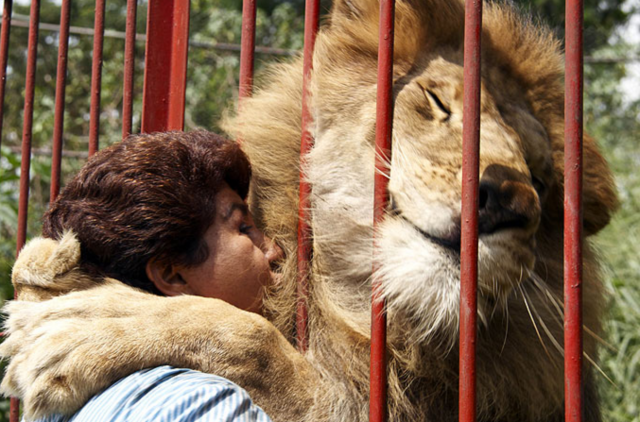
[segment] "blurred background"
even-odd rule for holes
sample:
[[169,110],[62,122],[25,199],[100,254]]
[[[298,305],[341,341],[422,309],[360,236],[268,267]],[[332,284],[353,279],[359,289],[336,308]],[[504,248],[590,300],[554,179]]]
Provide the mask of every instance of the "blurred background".
[[[598,140],[615,173],[622,206],[612,223],[597,237],[596,242],[607,265],[607,282],[610,292],[609,320],[600,358],[603,375],[599,374],[605,422],[640,421],[640,0],[585,0],[585,129]],[[190,40],[186,105],[186,130],[201,128],[219,132],[217,124],[223,112],[237,97],[242,0],[191,0]],[[15,1],[13,9],[0,163],[0,302],[13,297],[9,271],[15,258],[20,163],[29,7],[29,1]],[[49,200],[51,141],[53,134],[56,68],[60,14],[60,0],[42,0],[37,63],[28,239],[40,233],[40,218]],[[87,157],[89,126],[89,96],[93,38],[94,0],[72,0],[64,130],[63,183],[81,167]],[[106,13],[100,123],[100,148],[118,141],[121,137],[123,62],[126,0],[108,0],[106,4]],[[270,62],[286,60],[303,48],[304,0],[258,0],[256,45],[273,48],[255,56],[258,79],[261,69]],[[524,12],[552,28],[561,40],[564,32],[564,0],[514,0]],[[144,64],[144,40],[139,40],[136,46],[136,69],[133,132],[139,132]],[[144,34],[146,27],[146,1],[138,1],[137,34]],[[8,400],[0,401],[0,422],[8,420]],[[331,2],[324,0],[321,6],[326,13]]]

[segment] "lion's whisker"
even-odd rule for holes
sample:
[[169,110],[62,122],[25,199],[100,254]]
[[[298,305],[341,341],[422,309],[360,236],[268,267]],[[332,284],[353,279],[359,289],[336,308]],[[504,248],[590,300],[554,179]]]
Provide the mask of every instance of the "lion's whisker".
[[490,318],[493,320],[496,312],[501,306],[502,305],[502,301],[499,295],[498,284],[496,277],[492,277],[492,297],[497,299],[493,307]]
[[[529,299],[531,303],[531,308],[533,312],[536,316],[543,329],[558,352],[564,357],[564,352],[563,348],[548,327],[541,316],[538,311],[533,304],[534,302]],[[528,293],[523,288],[523,292],[528,298]]]
[[[559,318],[555,318],[553,319],[563,328],[564,311],[563,313],[564,305],[553,293],[547,284],[538,276],[534,273],[532,273],[530,279],[539,292],[539,294],[544,294],[547,300],[544,302],[550,302],[556,310]],[[613,385],[617,387],[615,383],[610,378],[587,352],[583,352],[584,356],[591,365],[606,379]],[[610,344],[598,335],[585,324],[582,325],[585,332],[597,341],[615,351],[615,347]],[[543,327],[558,350],[564,355],[562,348],[555,338],[551,335],[542,318],[538,314],[538,318]]]
[[[388,179],[390,179],[391,159],[382,151],[377,151],[374,146],[370,146],[374,151],[375,157],[380,160],[383,164],[383,169],[375,169],[376,174],[379,174],[383,176]],[[402,153],[401,152],[394,149],[394,153],[397,155]]]
[[[559,325],[563,326],[564,313],[563,311],[564,305],[553,293],[543,280],[540,279],[536,274],[532,274],[531,280],[541,293],[544,293],[546,298],[549,299],[545,302],[550,302],[556,310],[558,318],[554,318]],[[616,352],[616,348],[601,337],[592,330],[585,324],[583,324],[583,328],[587,334],[606,347]]]
[[610,384],[616,388],[620,388],[618,386],[602,369],[586,352],[583,352],[583,356],[587,359],[587,361],[593,365],[593,366]]
[[550,303],[556,311],[557,315],[551,313],[555,320],[561,328],[563,326],[563,322],[564,314],[561,308],[562,305],[559,301],[553,294],[550,290],[548,286],[535,274],[531,274],[530,280],[532,281],[534,287],[536,287],[536,291],[541,300],[545,305],[547,309],[551,311],[549,304]]
[[551,356],[548,350],[544,341],[543,340],[536,323],[531,312],[528,301],[525,295],[521,285],[518,285],[518,288],[521,294],[526,308],[529,316],[533,324],[535,330],[543,348],[548,357],[551,358]]
[[587,326],[583,324],[583,328],[590,336],[603,345],[613,351],[616,352],[619,350],[613,345],[608,342],[593,331]]
[[509,317],[508,300],[505,300],[504,312],[505,314],[505,332],[502,346],[500,351],[500,355],[502,354],[506,345],[508,335],[509,331]]

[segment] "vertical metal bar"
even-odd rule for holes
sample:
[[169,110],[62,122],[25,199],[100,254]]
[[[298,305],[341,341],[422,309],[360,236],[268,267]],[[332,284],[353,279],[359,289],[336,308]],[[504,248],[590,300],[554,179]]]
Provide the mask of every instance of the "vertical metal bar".
[[173,130],[182,130],[184,126],[184,115],[188,50],[189,22],[189,0],[184,0],[149,1],[147,23],[147,36],[142,121],[142,132],[149,132]]
[[172,40],[171,77],[171,83],[169,109],[169,113],[168,130],[183,130],[184,124],[185,98],[188,54],[190,1],[186,0],[176,0],[174,4]]
[[40,0],[32,0],[31,4],[26,74],[22,147],[19,206],[17,242],[17,255],[24,244],[26,239],[29,190],[31,150],[34,97],[38,35]]
[[133,100],[134,78],[135,54],[136,22],[137,14],[137,0],[127,0],[127,7],[126,29],[125,38],[124,69],[123,98],[123,111],[122,134],[123,139],[127,137],[132,131],[132,120]]
[[99,149],[100,102],[103,55],[104,23],[105,0],[96,0],[94,27],[94,36],[92,70],[90,116],[89,151],[89,156],[93,155]]
[[[19,203],[17,237],[16,242],[16,258],[26,242],[29,190],[33,113],[35,87],[35,82],[38,36],[40,9],[40,0],[32,0],[31,4],[30,13],[25,90],[22,148]],[[10,422],[18,422],[19,418],[19,410],[20,404],[19,400],[12,398],[10,401]]]
[[377,257],[377,233],[380,223],[383,221],[388,202],[388,181],[391,161],[392,141],[393,107],[393,61],[395,0],[381,0],[380,5],[377,94],[376,125],[375,171],[374,182],[374,246],[372,300],[372,314],[370,372],[370,396],[369,417],[371,422],[382,422],[387,420],[387,393],[386,318],[384,301],[380,296],[380,283],[375,276],[378,268]]
[[2,128],[4,107],[4,103],[6,80],[6,73],[8,58],[8,49],[10,34],[11,19],[13,0],[5,0],[3,9],[2,26],[0,36],[0,147],[2,142]]
[[476,418],[476,358],[477,316],[478,234],[479,161],[480,139],[481,42],[482,14],[482,0],[466,0],[465,11],[464,68],[463,140],[461,243],[461,259],[460,332],[459,393],[459,421],[464,422],[474,422]]
[[63,138],[65,99],[69,34],[70,0],[63,0],[61,7],[58,59],[57,68],[55,101],[54,124],[51,171],[50,198],[51,203],[55,200],[60,190],[60,175]]
[[253,85],[254,59],[256,20],[256,0],[243,0],[243,12],[242,23],[241,46],[240,71],[239,80],[239,100],[251,96]]
[[312,117],[309,108],[309,86],[313,64],[313,55],[316,37],[319,26],[319,20],[320,0],[307,0],[305,7],[305,37],[303,57],[303,81],[302,104],[302,130],[300,156],[299,214],[298,221],[298,248],[297,252],[298,266],[298,281],[296,327],[298,349],[305,352],[308,346],[307,330],[308,310],[307,305],[309,272],[312,249],[310,218],[310,195],[311,189],[305,178],[305,158],[313,146],[313,139],[309,129],[312,122]]
[[582,365],[583,358],[582,315],[582,227],[583,215],[582,211],[583,119],[583,0],[566,0],[566,7],[565,98],[565,167],[564,182],[565,188],[564,211],[564,258],[565,348],[565,418],[566,422],[578,422],[583,420],[583,398]]
[[20,419],[20,400],[15,398],[11,398],[10,401],[10,412],[9,421],[12,422],[18,422]]

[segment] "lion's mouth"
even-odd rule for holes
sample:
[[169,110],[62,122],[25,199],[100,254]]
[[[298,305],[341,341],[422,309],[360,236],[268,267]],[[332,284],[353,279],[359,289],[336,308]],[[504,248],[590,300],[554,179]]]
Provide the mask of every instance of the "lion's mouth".
[[460,256],[461,242],[460,226],[456,226],[453,230],[451,230],[449,236],[439,237],[431,234],[417,226],[405,216],[397,206],[393,196],[390,199],[389,213],[400,218],[409,224],[419,233],[425,238],[431,242],[451,252],[458,257]]
[[[536,256],[535,236],[519,227],[505,227],[493,232],[479,232],[478,255],[478,285],[483,296],[496,298],[500,301],[504,298],[532,272],[535,266]],[[461,271],[461,226],[459,218],[454,218],[444,224],[430,230],[429,226],[425,229],[421,228],[400,210],[395,207],[394,216],[406,229],[405,235],[418,242],[400,243],[405,247],[412,249],[421,243],[425,246],[415,251],[416,258],[421,257],[430,264],[437,263],[436,267],[445,273],[437,272],[455,280],[457,272]],[[422,241],[418,240],[417,233],[421,234]]]
[[404,220],[413,226],[420,234],[431,242],[444,248],[458,255],[460,254],[461,243],[460,240],[460,232],[458,228],[452,233],[448,236],[444,237],[439,237],[432,235],[418,227],[405,217],[401,216]]

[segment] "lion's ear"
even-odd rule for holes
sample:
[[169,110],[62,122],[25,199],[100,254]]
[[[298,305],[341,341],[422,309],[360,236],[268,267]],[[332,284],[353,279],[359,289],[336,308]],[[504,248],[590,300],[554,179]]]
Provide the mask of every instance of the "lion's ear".
[[[395,8],[395,24],[394,55],[396,59],[412,60],[419,52],[428,50],[430,46],[450,44],[458,44],[462,39],[464,24],[464,3],[457,0],[397,0]],[[361,49],[366,47],[371,53],[377,52],[379,24],[379,0],[334,0],[330,19],[330,26],[334,31],[338,31],[346,36],[345,40],[351,38]]]
[[587,236],[597,233],[608,224],[613,214],[617,209],[619,205],[617,194],[612,173],[608,165],[598,149],[595,140],[585,134],[583,146],[583,207],[584,229]]

